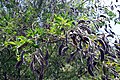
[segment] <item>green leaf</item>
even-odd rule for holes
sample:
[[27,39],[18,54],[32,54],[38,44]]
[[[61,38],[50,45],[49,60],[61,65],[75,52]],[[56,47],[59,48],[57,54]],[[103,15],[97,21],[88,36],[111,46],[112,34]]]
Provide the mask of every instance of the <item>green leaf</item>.
[[120,22],[117,22],[117,24],[120,24]]

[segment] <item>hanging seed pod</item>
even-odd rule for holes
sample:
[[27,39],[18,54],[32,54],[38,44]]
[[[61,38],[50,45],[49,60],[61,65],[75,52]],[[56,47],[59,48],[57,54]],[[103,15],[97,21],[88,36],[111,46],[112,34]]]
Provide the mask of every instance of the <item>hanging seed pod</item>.
[[110,31],[114,36],[115,34],[111,29]]
[[104,76],[102,76],[101,79],[104,80],[109,80]]
[[78,24],[83,23],[85,23],[85,20],[80,20],[79,19]]
[[111,28],[112,28],[110,24],[107,25]]
[[116,49],[120,50],[120,45],[119,47],[116,43],[115,45]]
[[40,74],[40,71],[37,69],[33,70],[38,74]]
[[108,52],[108,56],[111,56],[112,58],[116,58],[116,55],[112,53]]
[[44,54],[43,53],[41,48],[38,49],[38,50],[40,54],[40,55],[42,58]]
[[93,66],[97,65],[98,62],[94,61],[93,64]]
[[48,60],[49,54],[47,49],[46,52],[44,59],[45,61],[46,66],[47,64],[48,66]]
[[114,43],[116,49],[120,50],[120,46],[116,45],[119,44],[116,39]]
[[82,46],[82,41],[80,39],[79,48],[82,49],[83,49]]
[[43,73],[40,73],[39,78],[39,80],[43,80]]
[[20,68],[21,64],[22,66],[23,60],[25,58],[23,58],[25,51],[22,51],[22,53],[20,57],[21,57],[21,60],[17,62],[15,66],[17,69]]
[[89,35],[90,34],[93,32],[89,29],[91,28],[85,27],[84,26],[85,31],[86,29]]
[[66,48],[65,46],[62,50],[62,55],[66,54],[65,53],[68,49],[67,45]]
[[68,63],[75,58],[75,54],[78,50],[77,48],[75,51],[70,54],[70,57],[65,61]]
[[107,37],[111,37],[114,38],[114,35],[113,34],[109,34],[108,36],[107,34]]
[[75,22],[72,22],[73,25],[75,25]]
[[104,28],[104,30],[108,33],[109,33],[107,29],[108,28]]
[[15,66],[16,69],[19,69],[23,62],[22,60],[21,60],[17,62]]
[[62,53],[62,48],[64,47],[63,42],[59,47],[58,54],[61,55]]
[[100,17],[106,18],[106,16],[104,15],[100,15]]
[[46,50],[46,53],[44,59],[47,60],[48,60],[48,56],[49,56],[48,50]]
[[90,75],[94,77],[94,73],[92,71],[92,66],[90,65],[88,65],[88,71]]
[[110,7],[112,11],[113,9],[114,11],[114,6],[113,5]]
[[82,38],[83,42],[88,43],[89,43],[90,39],[87,37],[85,36]]
[[106,50],[106,46],[103,40],[102,39],[98,39],[98,40],[100,43],[101,44],[102,44],[103,49]]
[[104,60],[104,56],[105,54],[103,49],[101,47],[100,50],[101,56],[100,54],[101,58],[101,62],[105,61]]
[[34,68],[35,56],[33,56],[33,59],[30,64],[30,68],[33,72],[34,70]]
[[88,57],[87,61],[87,65],[91,64],[90,63],[90,61],[91,57]]
[[113,68],[111,69],[114,76],[118,78],[119,78],[119,76],[118,72],[114,69]]

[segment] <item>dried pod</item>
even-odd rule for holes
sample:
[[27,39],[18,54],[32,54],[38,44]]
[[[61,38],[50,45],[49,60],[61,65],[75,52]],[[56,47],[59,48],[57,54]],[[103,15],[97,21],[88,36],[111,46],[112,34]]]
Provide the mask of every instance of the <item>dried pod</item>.
[[110,24],[107,25],[111,28],[112,28]]
[[116,44],[119,44],[116,39],[114,43],[116,49],[120,50],[120,46]]
[[47,60],[48,60],[49,54],[47,49],[46,52],[44,59]]
[[58,53],[59,53],[60,56],[62,53],[62,48],[64,47],[63,42],[59,47]]
[[75,56],[74,57],[75,53],[79,50],[76,50],[70,54],[70,57],[65,61],[68,63],[72,60],[73,60]]
[[78,24],[83,23],[85,23],[85,20],[80,20],[79,19]]
[[94,72],[93,74],[92,66],[90,65],[88,65],[88,71],[90,75],[94,77]]
[[115,34],[111,29],[110,31],[114,36]]
[[114,38],[114,35],[110,34],[108,35],[107,36],[107,37],[111,37]]
[[82,41],[80,39],[79,48],[82,49],[83,49],[82,46]]
[[88,34],[91,34],[93,32],[90,30],[91,29],[87,27],[81,26],[81,28],[87,30]]
[[30,68],[33,72],[34,70],[34,68],[35,56],[33,56],[33,59],[30,64]]
[[82,38],[83,42],[89,43],[90,39],[87,37],[85,36]]
[[106,18],[106,16],[104,15],[100,15],[100,17]]
[[94,66],[99,62],[94,61],[93,63],[93,67]]
[[37,69],[33,70],[38,74],[40,74],[40,71]]
[[75,25],[75,22],[72,22],[73,25]]
[[65,46],[62,50],[62,55],[66,54],[65,53],[68,49],[67,45],[66,48]]
[[102,39],[98,39],[98,40],[100,43],[101,44],[102,44],[103,49],[106,50],[106,46],[103,40]]
[[105,54],[103,49],[101,47],[100,50],[101,56],[100,54],[101,58],[101,62],[104,61],[104,56]]
[[87,65],[91,64],[90,63],[90,61],[91,57],[88,57],[87,61]]
[[113,9],[114,11],[114,6],[113,5],[110,7],[112,11]]
[[119,47],[116,43],[115,45],[116,49],[120,50],[120,45]]
[[20,68],[21,64],[22,66],[23,61],[21,60],[17,62],[15,66],[16,69]]
[[22,65],[24,57],[23,58],[25,51],[22,51],[21,57],[20,55],[21,60],[16,63],[15,67],[18,68]]
[[109,57],[110,55],[112,58],[116,58],[116,55],[112,53],[110,53],[110,52],[106,50],[105,53],[107,53]]
[[108,28],[104,28],[104,30],[108,33],[109,33],[107,29]]

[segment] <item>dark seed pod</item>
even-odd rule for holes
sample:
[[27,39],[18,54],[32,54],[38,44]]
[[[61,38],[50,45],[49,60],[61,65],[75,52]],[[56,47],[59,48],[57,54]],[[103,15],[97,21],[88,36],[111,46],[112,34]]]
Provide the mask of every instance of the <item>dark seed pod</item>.
[[105,54],[103,49],[101,48],[100,47],[101,58],[101,62],[104,61],[104,56]]
[[91,23],[89,20],[86,22],[90,24]]
[[102,44],[103,49],[106,50],[106,46],[103,40],[102,39],[98,39],[98,40],[100,43],[101,44]]
[[84,40],[82,41],[87,43],[91,40],[87,37],[85,36],[82,38]]
[[118,2],[118,0],[115,1]]
[[116,43],[115,45],[116,49],[120,50],[120,45],[119,47]]
[[43,80],[43,73],[40,73],[39,80]]
[[62,55],[66,54],[65,53],[68,49],[67,45],[66,48],[65,46],[62,50]]
[[114,6],[112,4],[111,9],[112,10],[114,10]]
[[114,38],[114,35],[110,34],[108,35],[107,36],[107,37],[111,37]]
[[18,68],[22,65],[24,57],[23,58],[25,51],[22,51],[21,57],[20,55],[21,60],[16,63],[15,67]]
[[37,69],[33,70],[38,74],[40,74],[40,71]]
[[21,60],[17,62],[15,66],[16,69],[20,68],[21,64],[22,66],[23,61]]
[[107,77],[103,76],[100,78],[103,80],[109,80],[105,78]]
[[40,54],[41,55],[43,56],[43,53],[41,48],[38,49]]
[[74,56],[77,51],[76,49],[75,51],[70,54],[70,57],[65,61],[68,63],[72,60],[73,60],[75,56]]
[[79,48],[82,49],[83,49],[82,46],[82,41],[80,39]]
[[93,32],[89,29],[91,28],[81,26],[81,28],[86,30],[88,33],[89,34],[91,34]]
[[120,50],[120,46],[116,45],[119,44],[116,39],[114,43],[116,44],[114,44],[116,49]]
[[100,15],[100,17],[106,18],[106,16],[104,15]]
[[30,68],[33,72],[34,71],[34,67],[35,57],[34,55],[33,59],[30,64]]
[[47,60],[48,60],[48,56],[49,56],[48,50],[46,50],[46,53],[44,59]]
[[72,22],[73,25],[75,25],[75,22]]
[[90,63],[90,59],[92,58],[88,57],[87,61],[87,65],[91,64]]
[[74,8],[71,7],[70,10],[71,8],[72,12],[74,12]]
[[107,29],[108,28],[103,29],[108,33],[109,33]]
[[77,43],[76,39],[73,38],[72,41],[73,39],[73,44],[76,45],[77,45]]
[[99,62],[95,62],[94,60],[93,65],[94,66]]
[[78,24],[83,23],[85,23],[85,20],[80,20],[79,19]]
[[110,24],[107,25],[111,28],[112,28]]
[[115,34],[111,29],[110,31],[114,36]]
[[90,65],[88,65],[88,71],[90,75],[94,77],[94,73],[92,71],[92,66]]
[[60,56],[62,53],[62,48],[64,47],[63,42],[59,47],[58,53],[59,53]]
[[[110,55],[112,58],[116,58],[116,55],[112,53],[110,53],[110,52],[106,50],[109,57]],[[105,53],[106,53],[106,52],[105,51]]]

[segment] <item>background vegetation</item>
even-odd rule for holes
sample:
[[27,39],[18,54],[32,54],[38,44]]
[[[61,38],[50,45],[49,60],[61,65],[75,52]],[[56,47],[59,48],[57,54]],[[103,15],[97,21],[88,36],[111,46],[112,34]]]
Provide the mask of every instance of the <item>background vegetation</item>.
[[[113,79],[119,80],[120,76],[120,42],[119,35],[116,35],[112,30],[111,21],[114,21],[115,24],[120,24],[119,19],[120,17],[116,18],[116,14],[112,10],[118,6],[113,4],[106,6],[102,5],[99,0],[0,0],[0,79],[3,80],[61,80],[115,80]],[[104,30],[100,33],[101,28]],[[120,13],[119,9],[118,12]]]

